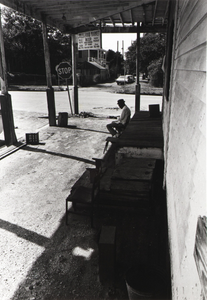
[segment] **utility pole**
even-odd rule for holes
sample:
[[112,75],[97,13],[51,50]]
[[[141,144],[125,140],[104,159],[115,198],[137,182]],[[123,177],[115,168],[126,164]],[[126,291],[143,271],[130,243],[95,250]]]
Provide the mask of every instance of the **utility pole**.
[[139,74],[139,61],[140,45],[140,24],[141,23],[137,22],[137,38],[136,55],[136,77],[135,94],[135,112],[140,111],[140,91]]

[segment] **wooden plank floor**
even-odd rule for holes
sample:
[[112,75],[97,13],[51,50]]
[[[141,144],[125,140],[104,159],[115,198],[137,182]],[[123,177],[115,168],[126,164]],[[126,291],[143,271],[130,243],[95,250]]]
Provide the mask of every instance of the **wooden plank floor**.
[[[148,158],[145,157],[133,158],[126,157],[121,159],[121,161],[115,163],[113,167],[106,172],[101,180],[101,188],[99,201],[103,204],[108,205],[114,203],[121,206],[127,203],[131,203],[132,206],[139,206],[140,203],[142,207],[145,202],[147,208],[151,200],[151,193],[153,182],[153,174],[155,167],[156,159]],[[135,113],[124,132],[120,136],[119,138],[114,138],[110,137],[106,139],[116,146],[116,151],[122,147],[151,148],[156,148],[163,149],[163,142],[162,121],[161,116],[155,117],[150,117],[149,111],[141,111]]]

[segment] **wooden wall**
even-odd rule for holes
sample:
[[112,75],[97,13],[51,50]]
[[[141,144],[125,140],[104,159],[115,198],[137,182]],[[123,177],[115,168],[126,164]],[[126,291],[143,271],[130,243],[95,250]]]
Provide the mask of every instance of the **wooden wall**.
[[202,293],[202,285],[199,279],[193,254],[195,245],[195,239],[198,216],[207,216],[206,187],[206,62],[207,20],[207,0],[179,0],[172,1],[175,6],[175,12],[171,18],[171,22],[174,22],[172,58],[170,83],[169,98],[164,97],[163,103],[164,109],[163,125],[165,145],[164,149],[165,163],[165,184],[167,192],[169,234],[171,258],[172,278],[172,289],[173,299],[185,299],[196,300],[203,299]]

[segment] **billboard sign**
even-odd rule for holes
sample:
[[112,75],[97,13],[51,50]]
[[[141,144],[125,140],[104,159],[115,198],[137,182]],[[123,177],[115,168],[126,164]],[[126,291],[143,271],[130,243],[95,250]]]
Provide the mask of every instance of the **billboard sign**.
[[78,50],[93,50],[100,49],[101,47],[101,35],[100,30],[97,30],[93,31],[85,32],[77,34],[78,46]]

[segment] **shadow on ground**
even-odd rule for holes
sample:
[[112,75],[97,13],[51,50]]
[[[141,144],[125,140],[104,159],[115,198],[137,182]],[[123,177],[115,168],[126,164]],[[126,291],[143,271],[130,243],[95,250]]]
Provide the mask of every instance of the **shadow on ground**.
[[[49,239],[41,240],[41,245],[45,247],[43,254],[37,259],[27,276],[24,282],[22,282],[12,299],[13,300],[69,300],[82,299],[86,300],[111,299],[128,299],[125,277],[126,272],[132,267],[138,266],[143,263],[149,266],[155,266],[161,269],[165,278],[163,286],[164,291],[169,288],[167,279],[169,274],[168,256],[166,222],[166,211],[165,194],[162,188],[162,164],[161,162],[156,174],[155,195],[156,206],[151,213],[118,211],[116,210],[103,211],[95,216],[95,229],[91,228],[89,218],[70,214],[68,219],[69,225],[65,225],[65,216],[63,216],[59,227],[53,236]],[[98,247],[101,229],[102,225],[109,225],[116,226],[116,233],[115,278],[113,282],[105,284],[100,282],[99,277],[99,254]],[[30,241],[39,244],[39,237],[31,234]],[[2,224],[0,221],[0,226],[8,227],[8,224]],[[13,225],[11,230],[16,231]]]

